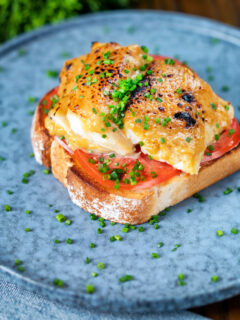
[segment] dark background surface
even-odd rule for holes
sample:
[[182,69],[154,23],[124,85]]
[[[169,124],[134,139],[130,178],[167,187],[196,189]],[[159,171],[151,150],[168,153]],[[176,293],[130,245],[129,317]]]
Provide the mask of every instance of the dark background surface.
[[[0,4],[0,42],[3,42],[19,34],[40,26],[47,23],[54,23],[60,21],[65,18],[89,12],[94,12],[103,10],[124,9],[130,8],[141,9],[145,9],[168,10],[203,16],[224,22],[234,26],[240,27],[240,0],[148,0],[73,0],[69,1],[53,0],[40,0],[36,1],[28,0],[2,0]],[[240,296],[207,306],[191,310],[215,320],[240,320]]]
[[35,1],[29,0],[0,0],[0,42],[3,42],[10,38],[15,36],[20,33],[36,28],[47,23],[55,23],[69,17],[85,13],[104,10],[125,9],[145,9],[168,10],[203,16],[224,22],[236,26],[240,27],[240,0],[153,0],[71,0],[67,1],[55,0],[39,0]]

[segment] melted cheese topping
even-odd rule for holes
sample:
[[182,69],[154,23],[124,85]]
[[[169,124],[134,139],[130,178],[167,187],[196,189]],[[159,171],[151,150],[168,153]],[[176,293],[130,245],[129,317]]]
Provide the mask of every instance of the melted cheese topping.
[[[214,137],[230,126],[234,114],[232,105],[216,95],[208,84],[189,68],[179,64],[166,64],[164,60],[155,60],[149,63],[147,68],[140,68],[146,64],[146,53],[137,45],[123,47],[115,43],[94,43],[90,54],[69,60],[65,64],[60,74],[59,101],[50,111],[45,121],[45,125],[51,135],[64,136],[73,149],[79,148],[103,152],[114,152],[120,155],[128,155],[134,153],[135,145],[141,142],[143,152],[147,153],[157,160],[167,162],[176,168],[192,174],[197,174],[206,148],[210,143],[214,141]],[[121,79],[133,79],[140,73],[144,75],[141,85],[131,92],[125,113],[123,129],[119,129],[117,125],[108,118],[110,110],[109,105],[116,105],[117,102],[113,100],[111,94]],[[152,72],[146,72],[148,67]]]

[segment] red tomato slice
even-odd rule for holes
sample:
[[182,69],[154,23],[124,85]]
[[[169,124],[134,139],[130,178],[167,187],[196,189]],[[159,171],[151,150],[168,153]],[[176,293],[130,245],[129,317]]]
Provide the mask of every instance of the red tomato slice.
[[40,100],[40,104],[43,108],[42,111],[43,109],[43,114],[46,116],[48,112],[48,111],[51,107],[53,102],[53,98],[56,94],[57,96],[58,91],[58,87],[56,87],[52,89],[47,92],[44,97]]
[[[213,151],[211,151],[207,148],[205,155],[201,163],[202,164],[209,161],[216,159],[220,157],[227,152],[238,146],[240,142],[240,127],[236,119],[237,118],[233,118],[231,125],[228,130],[224,131],[221,135],[219,139],[219,140],[212,144],[213,148]],[[210,156],[206,155],[206,153],[210,153],[211,155]]]
[[162,60],[169,59],[173,60],[176,64],[183,65],[183,63],[178,60],[177,59],[166,56],[157,55],[153,54],[150,55],[156,60]]
[[[104,179],[104,176],[111,174],[112,170],[116,169],[125,170],[128,172],[124,173],[123,171],[119,184],[119,189],[129,190],[130,189],[132,190],[143,189],[151,187],[167,180],[171,178],[176,175],[180,174],[180,171],[165,163],[149,159],[147,155],[140,153],[137,159],[132,158],[118,157],[111,158],[105,155],[98,156],[88,153],[84,152],[78,148],[74,153],[74,157],[78,162],[86,171],[89,175],[93,177],[96,181],[104,186],[112,188],[116,187],[115,181],[111,180]],[[137,183],[135,185],[131,185],[130,180],[130,176],[129,174],[137,164],[143,167],[142,170],[138,171],[139,175],[136,179]],[[98,171],[101,166],[103,162],[100,162],[101,158],[110,162],[106,165],[110,168],[105,174]],[[129,180],[128,184],[124,183],[125,178]],[[141,181],[141,176],[144,177],[144,181]],[[90,163],[89,161],[94,162],[96,163]]]

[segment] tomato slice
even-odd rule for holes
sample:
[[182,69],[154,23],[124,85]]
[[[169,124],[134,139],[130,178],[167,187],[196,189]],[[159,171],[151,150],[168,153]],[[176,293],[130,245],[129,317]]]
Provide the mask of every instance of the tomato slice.
[[[58,86],[48,91],[45,95],[40,101],[40,105],[42,106],[43,115],[46,116],[49,110],[56,100],[57,95],[58,91]],[[54,102],[54,98],[55,96],[55,100]]]
[[[87,153],[79,149],[74,152],[74,157],[84,170],[99,183],[106,187],[128,190],[135,190],[148,188],[165,181],[180,173],[180,171],[165,163],[149,159],[147,155],[139,152],[137,159],[126,157],[111,157],[111,155],[94,155],[90,153]],[[108,178],[117,170],[121,170],[122,173],[118,183]],[[104,173],[98,171],[105,167],[106,168]],[[137,176],[131,177],[131,173],[133,173],[135,172]],[[142,170],[133,170],[137,167]],[[132,179],[136,179],[136,183]],[[104,164],[107,160],[107,165]],[[144,178],[144,181],[140,180]]]
[[166,59],[170,59],[174,61],[175,63],[179,65],[183,65],[184,64],[177,59],[166,56],[157,55],[153,54],[150,55],[156,60],[161,60],[161,61]]
[[205,155],[202,161],[201,160],[201,164],[211,161],[220,157],[227,152],[238,146],[240,142],[240,127],[236,119],[237,118],[233,118],[231,125],[228,130],[225,130],[221,135],[219,139],[219,140],[212,144],[213,149],[212,151],[207,148]]

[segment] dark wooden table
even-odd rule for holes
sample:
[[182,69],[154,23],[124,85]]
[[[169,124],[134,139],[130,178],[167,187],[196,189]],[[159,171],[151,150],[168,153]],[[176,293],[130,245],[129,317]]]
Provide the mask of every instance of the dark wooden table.
[[[224,22],[235,26],[240,27],[240,0],[132,0],[132,8],[149,9],[166,10],[182,12],[190,14],[194,14],[210,18]],[[195,308],[191,311],[210,318],[216,320],[240,320],[240,296],[239,296],[217,303],[206,306],[199,308]]]
[[236,26],[240,27],[240,0],[131,0],[132,6],[133,8],[150,9],[166,10],[175,11],[198,15],[203,16],[217,20]]

